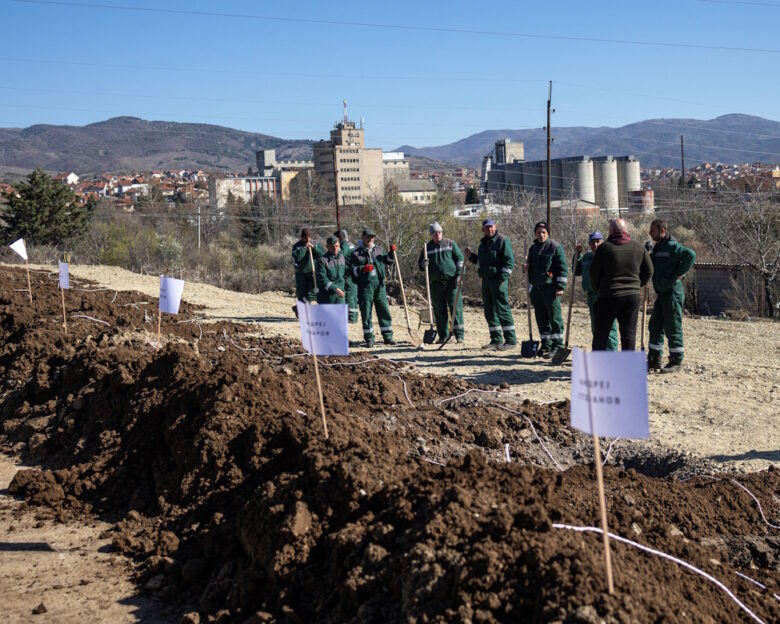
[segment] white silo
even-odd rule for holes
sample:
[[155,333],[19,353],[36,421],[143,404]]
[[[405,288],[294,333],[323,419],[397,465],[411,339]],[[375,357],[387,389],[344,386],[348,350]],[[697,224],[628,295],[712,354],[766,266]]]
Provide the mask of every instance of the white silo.
[[633,156],[616,157],[617,163],[618,190],[619,198],[619,205],[621,210],[628,210],[630,204],[628,193],[631,191],[636,191],[641,190],[640,162]]
[[618,170],[616,162],[611,155],[593,159],[594,165],[594,178],[596,203],[603,209],[611,213],[616,213],[619,207],[618,192]]
[[595,203],[595,193],[594,184],[593,163],[588,156],[584,156],[574,159],[564,159],[562,165],[563,189],[563,194],[564,198],[570,197],[593,203]]

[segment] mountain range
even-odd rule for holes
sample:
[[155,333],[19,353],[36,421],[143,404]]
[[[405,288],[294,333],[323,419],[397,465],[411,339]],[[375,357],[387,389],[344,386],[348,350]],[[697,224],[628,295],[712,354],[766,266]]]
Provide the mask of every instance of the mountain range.
[[[0,169],[17,171],[39,167],[49,171],[72,171],[81,174],[115,171],[190,169],[242,171],[255,167],[255,150],[276,148],[278,159],[311,160],[311,141],[286,139],[213,125],[144,120],[132,117],[118,117],[84,126],[33,125],[27,128],[0,128]],[[644,166],[668,167],[680,165],[680,135],[684,135],[686,167],[703,162],[780,162],[780,123],[754,116],[731,114],[708,120],[680,119],[659,119],[643,121],[616,128],[604,127],[553,127],[552,158],[585,155],[635,155]],[[446,145],[417,148],[405,144],[393,150],[408,153],[413,168],[430,168],[439,162],[477,168],[499,138],[524,142],[526,160],[546,159],[546,133],[542,128],[519,130],[487,130]],[[369,130],[366,144],[372,145]]]

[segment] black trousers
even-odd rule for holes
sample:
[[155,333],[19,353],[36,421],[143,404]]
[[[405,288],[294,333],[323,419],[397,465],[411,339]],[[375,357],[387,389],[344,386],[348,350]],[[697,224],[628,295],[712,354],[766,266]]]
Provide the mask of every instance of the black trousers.
[[614,321],[617,320],[620,334],[621,350],[632,351],[636,349],[636,335],[638,315],[640,307],[640,294],[611,298],[598,298],[594,305],[594,335],[592,343],[592,350],[607,350],[609,335]]

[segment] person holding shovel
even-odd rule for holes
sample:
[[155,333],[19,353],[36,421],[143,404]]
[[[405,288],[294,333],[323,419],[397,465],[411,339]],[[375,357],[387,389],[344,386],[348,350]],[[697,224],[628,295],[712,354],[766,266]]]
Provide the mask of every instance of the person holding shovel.
[[[595,252],[598,248],[604,242],[602,232],[595,231],[588,236],[588,244],[590,251],[582,255],[583,248],[581,244],[576,245],[576,250],[578,255],[575,272],[575,276],[582,276],[582,287],[586,295],[586,299],[589,310],[590,320],[592,335],[595,335],[594,306],[599,294],[592,288],[589,273],[590,266]],[[614,321],[609,334],[606,351],[617,351],[618,346],[617,321]]]
[[527,263],[524,268],[528,273],[531,300],[533,304],[538,329],[540,334],[541,346],[536,354],[540,357],[554,357],[558,350],[564,347],[564,325],[561,310],[561,298],[568,282],[568,267],[563,248],[560,243],[550,238],[549,225],[541,220],[535,225],[534,232],[535,240],[529,249]]
[[482,222],[483,237],[475,255],[468,246],[465,251],[470,262],[478,265],[477,273],[482,279],[482,292],[484,311],[490,334],[490,342],[482,349],[506,350],[515,348],[517,344],[515,329],[508,296],[508,281],[515,264],[511,241],[498,233],[495,222],[491,219],[487,219]]
[[[316,285],[309,253],[310,248],[315,261],[326,252],[320,243],[312,244],[310,228],[306,227],[301,230],[301,239],[293,245],[292,252],[295,280],[295,295],[298,300],[304,302],[313,302],[316,297]],[[293,312],[297,315],[297,306],[293,306]]]
[[346,261],[344,256],[340,252],[340,242],[336,236],[329,236],[326,242],[327,252],[316,261],[317,293],[317,304],[345,304],[345,275]]
[[449,318],[451,311],[455,308],[455,321],[451,330],[455,337],[457,343],[464,343],[464,328],[462,298],[459,294],[456,299],[458,280],[464,268],[464,256],[457,244],[451,240],[443,238],[443,229],[437,221],[429,226],[431,240],[427,243],[424,255],[421,251],[418,263],[419,269],[423,272],[427,264],[430,286],[430,293],[438,336],[438,343],[445,343],[449,335]]
[[384,343],[388,345],[396,344],[393,338],[392,320],[386,293],[386,268],[388,264],[392,264],[396,249],[396,245],[390,245],[388,253],[384,254],[382,248],[375,244],[375,233],[368,228],[362,231],[362,246],[356,248],[350,256],[350,267],[351,275],[357,287],[357,298],[362,321],[364,339],[366,347],[370,348],[374,346],[374,336],[372,318],[372,311],[375,305],[380,329]]

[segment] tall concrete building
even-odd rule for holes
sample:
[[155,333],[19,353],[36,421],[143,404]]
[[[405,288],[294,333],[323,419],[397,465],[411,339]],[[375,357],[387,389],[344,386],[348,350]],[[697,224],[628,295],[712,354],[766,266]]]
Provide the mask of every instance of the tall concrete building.
[[282,200],[288,200],[290,196],[289,186],[291,181],[302,171],[314,169],[314,161],[281,161],[276,159],[276,154],[274,149],[264,149],[256,152],[256,163],[259,176],[276,178],[276,188]]
[[314,167],[316,173],[325,179],[331,192],[339,204],[361,204],[373,194],[382,193],[384,186],[384,168],[381,148],[365,148],[364,130],[348,119],[345,100],[343,120],[335,125],[331,131],[329,141],[321,141],[313,143]]

